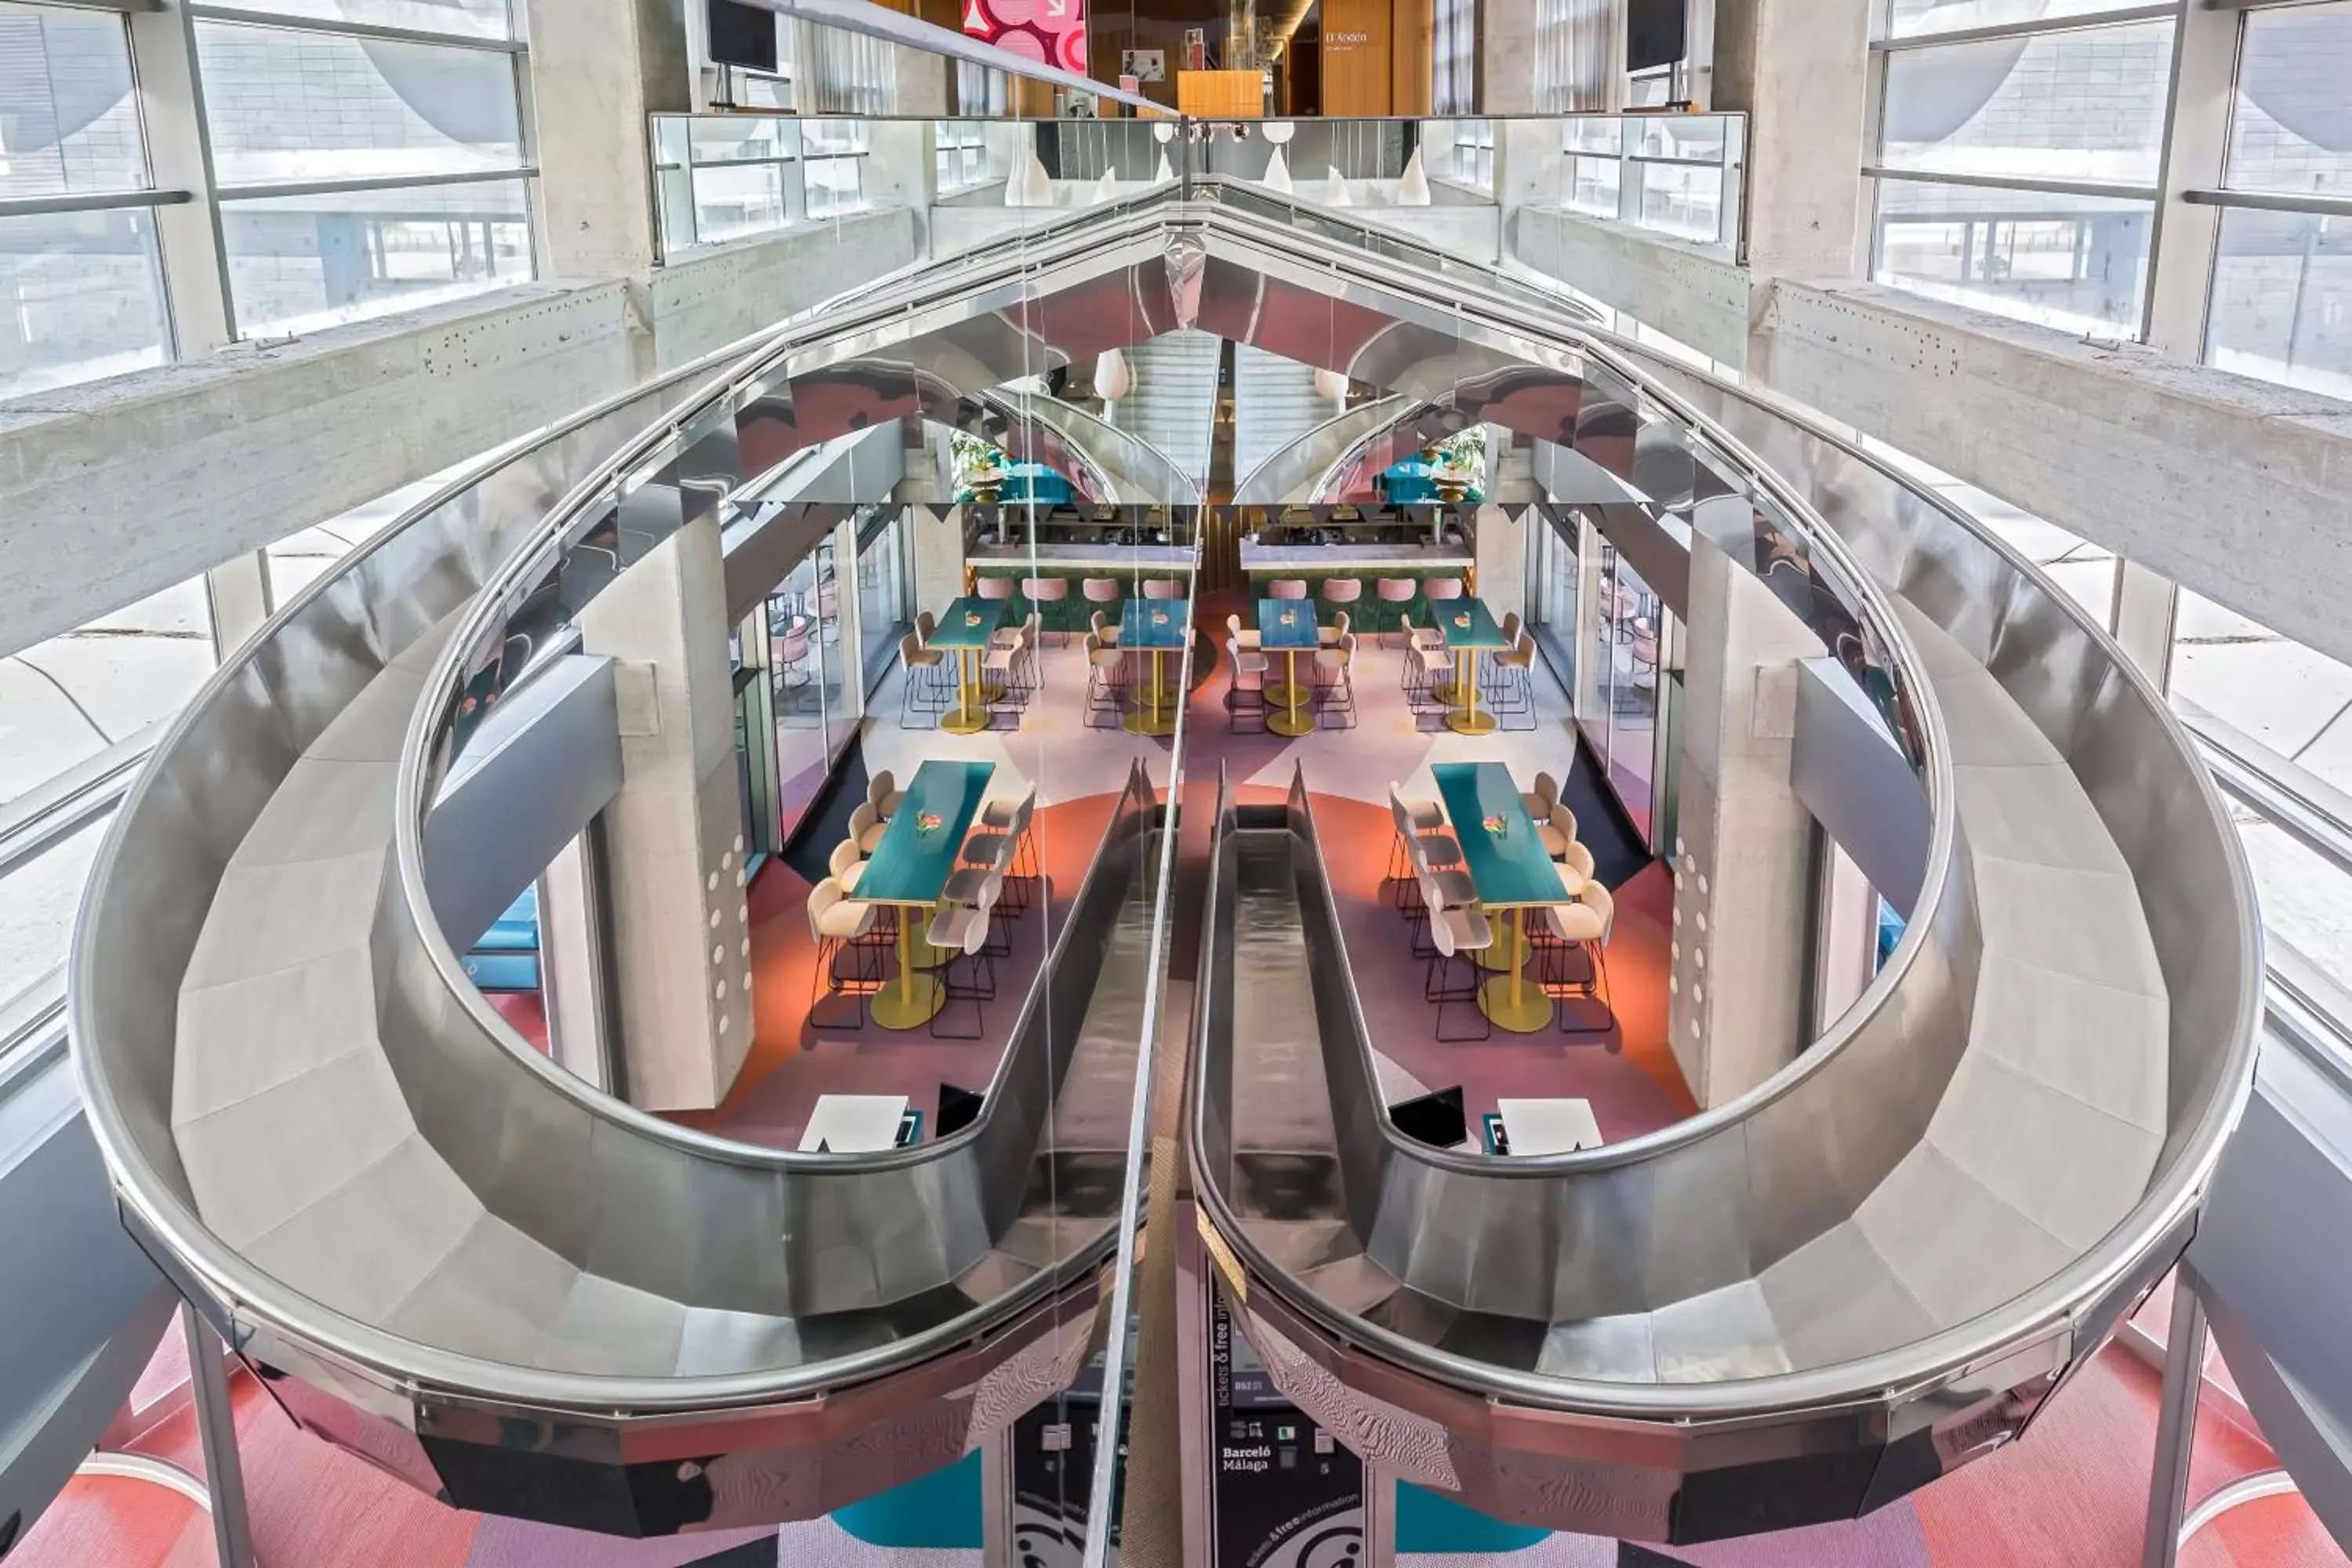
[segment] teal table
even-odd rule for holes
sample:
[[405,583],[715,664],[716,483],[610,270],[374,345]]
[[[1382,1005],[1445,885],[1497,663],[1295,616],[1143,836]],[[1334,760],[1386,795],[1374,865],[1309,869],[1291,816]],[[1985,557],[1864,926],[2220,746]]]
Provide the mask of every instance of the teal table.
[[1165,685],[1164,662],[1167,653],[1183,648],[1191,632],[1190,599],[1153,599],[1136,597],[1126,600],[1122,608],[1119,647],[1122,653],[1149,653],[1151,671],[1145,682],[1145,707],[1126,716],[1124,726],[1129,732],[1148,736],[1167,736],[1174,731],[1178,694]]
[[[1570,894],[1558,868],[1549,858],[1515,783],[1502,763],[1435,763],[1431,770],[1480,904],[1490,915],[1511,914],[1510,931],[1499,936],[1487,962],[1504,968],[1481,986],[1478,1005],[1496,1026],[1515,1033],[1535,1033],[1551,1021],[1552,1003],[1539,986],[1529,987],[1525,981],[1527,910],[1566,902]],[[1488,829],[1492,819],[1500,831]]]
[[1457,600],[1438,602],[1433,605],[1433,622],[1443,634],[1454,668],[1453,682],[1436,694],[1451,705],[1445,722],[1455,732],[1475,737],[1491,733],[1498,727],[1493,713],[1482,713],[1477,707],[1477,658],[1480,653],[1501,651],[1510,647],[1483,600],[1471,595]]
[[898,983],[873,998],[870,1015],[881,1027],[898,1030],[914,1029],[928,1022],[944,1003],[944,986],[931,971],[948,956],[914,931],[915,921],[934,909],[957,864],[969,826],[982,806],[994,763],[926,761],[907,784],[904,797],[858,879],[856,900],[897,907]]
[[1265,693],[1269,700],[1281,700],[1285,710],[1268,715],[1265,725],[1273,732],[1292,738],[1303,736],[1316,728],[1313,716],[1300,710],[1305,689],[1295,661],[1300,652],[1313,653],[1320,645],[1317,609],[1310,599],[1260,599],[1256,616],[1262,651],[1286,656],[1286,681]]
[[940,720],[942,728],[958,734],[972,734],[986,729],[989,719],[980,678],[981,660],[1003,616],[1007,602],[968,595],[956,599],[940,617],[928,646],[954,652],[957,662],[958,705]]

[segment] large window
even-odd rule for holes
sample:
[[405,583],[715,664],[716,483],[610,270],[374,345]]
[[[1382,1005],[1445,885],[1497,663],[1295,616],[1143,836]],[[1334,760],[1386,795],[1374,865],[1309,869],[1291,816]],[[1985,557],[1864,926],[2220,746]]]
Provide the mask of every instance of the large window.
[[2222,368],[2352,399],[2352,214],[2343,205],[2352,195],[2352,5],[2335,4],[2252,14],[2246,17],[2223,183],[2228,191],[2272,205],[2228,207],[2221,217],[2205,345],[2207,362]]
[[869,143],[869,127],[863,120],[739,115],[656,117],[655,129],[661,227],[665,254],[751,237],[801,221],[824,219],[863,209],[867,204],[865,167]]
[[135,100],[128,37],[123,17],[103,12],[0,3],[0,397],[150,366],[169,358],[171,336],[158,261],[149,174]]
[[[1969,0],[1953,5],[1895,1],[1886,19],[1884,110],[1873,172],[1879,176],[1871,268],[1874,279],[1948,300],[2073,331],[2136,338],[2142,331],[2174,39],[2172,22],[2084,16],[2111,7],[2084,4],[2027,5],[2021,0]],[[1979,28],[1997,28],[1995,37],[1960,36]]]
[[[456,6],[303,0],[268,7],[312,19],[301,28],[199,21],[195,29],[236,322],[241,335],[301,331],[463,296],[531,277],[525,149],[516,56],[501,7],[473,0]],[[328,30],[335,21],[376,22],[378,12],[425,13],[449,44],[401,41]]]

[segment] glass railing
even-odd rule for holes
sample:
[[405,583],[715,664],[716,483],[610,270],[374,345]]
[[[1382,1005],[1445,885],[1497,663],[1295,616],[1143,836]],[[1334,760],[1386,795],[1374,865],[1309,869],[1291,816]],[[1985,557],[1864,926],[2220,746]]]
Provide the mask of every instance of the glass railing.
[[1565,161],[1559,201],[1567,210],[1704,245],[1735,247],[1739,239],[1746,124],[1744,115],[1658,113],[1620,116],[1574,117],[1564,121],[1561,149]]
[[1739,240],[1745,116],[1662,113],[1538,117],[1198,120],[1182,117],[1066,120],[835,118],[751,112],[654,117],[656,197],[667,258],[870,207],[926,207],[940,217],[933,249],[949,252],[1032,223],[1034,209],[1081,209],[1167,184],[1211,180],[1250,186],[1300,205],[1348,210],[1358,218],[1409,231],[1481,264],[1499,258],[1505,212],[1517,206],[1556,207],[1735,253]]

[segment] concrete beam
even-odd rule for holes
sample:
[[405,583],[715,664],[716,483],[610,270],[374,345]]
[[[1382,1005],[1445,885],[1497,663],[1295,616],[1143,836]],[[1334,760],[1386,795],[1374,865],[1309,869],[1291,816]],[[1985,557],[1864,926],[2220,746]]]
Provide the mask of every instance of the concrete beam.
[[[2168,358],[2147,347],[2089,340],[1866,283],[1765,280],[1676,243],[1550,210],[1515,214],[1517,257],[1837,422],[1862,431],[2336,658],[2352,661],[2352,626],[2340,610],[2352,596],[2352,532],[2344,528],[2344,497],[2352,491],[2352,404]],[[1743,341],[1735,324],[1754,320]]]
[[[635,385],[644,327],[625,280],[537,283],[271,344],[240,344],[206,358],[0,403],[0,510],[8,570],[0,574],[0,653],[16,651],[362,504]],[[916,258],[913,214],[881,210],[742,243],[658,270],[648,288],[656,363],[676,367]]]

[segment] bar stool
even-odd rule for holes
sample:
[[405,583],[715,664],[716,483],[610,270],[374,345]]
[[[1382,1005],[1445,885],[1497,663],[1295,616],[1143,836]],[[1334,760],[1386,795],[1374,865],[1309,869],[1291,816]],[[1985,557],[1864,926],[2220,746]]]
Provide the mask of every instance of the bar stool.
[[1318,626],[1318,644],[1326,648],[1336,647],[1347,637],[1352,626],[1351,613],[1343,610],[1336,613],[1328,625]]
[[1538,835],[1550,858],[1557,860],[1565,855],[1569,846],[1576,842],[1578,837],[1577,819],[1572,810],[1556,800],[1538,826]]
[[1352,634],[1344,634],[1336,647],[1318,648],[1314,655],[1318,711],[1338,714],[1343,721],[1339,727],[1350,728],[1358,721],[1352,682],[1352,661],[1357,644]]
[[[1566,999],[1598,1000],[1601,1004],[1603,1023],[1571,1027],[1568,1008],[1562,1007],[1559,1025],[1562,1034],[1611,1033],[1606,1047],[1613,1054],[1622,1047],[1614,1034],[1616,1021],[1608,997],[1604,950],[1613,931],[1614,899],[1598,881],[1588,881],[1572,903],[1550,907],[1548,912],[1553,931],[1561,943],[1559,973],[1545,984],[1546,989]],[[1585,973],[1580,980],[1569,977],[1564,963],[1570,949],[1577,950],[1585,960]]]
[[915,616],[915,633],[919,642],[925,645],[929,644],[936,632],[936,618],[930,611],[919,610]]
[[[991,911],[983,908],[957,907],[941,910],[933,919],[926,933],[928,942],[949,955],[940,973],[943,1004],[929,1021],[929,1032],[936,1038],[978,1040],[985,1036],[984,1004],[996,995],[993,956],[989,950]],[[942,1022],[960,1000],[971,1003],[974,1023],[972,1032],[966,1034],[942,1027]]]
[[[1033,823],[1037,793],[1034,786],[1019,800],[997,800],[984,804],[977,821],[983,831],[1013,834],[1016,854],[1013,875],[1034,879],[1038,875]],[[1025,873],[1018,868],[1025,863]]]
[[1433,601],[1457,600],[1464,596],[1465,587],[1463,579],[1456,577],[1427,579],[1423,584],[1424,598]]
[[1115,647],[1107,645],[1099,635],[1089,633],[1083,645],[1087,661],[1088,683],[1084,721],[1087,727],[1115,728],[1123,723],[1125,693],[1124,658]]
[[1531,817],[1540,826],[1549,820],[1552,808],[1560,803],[1558,781],[1549,772],[1538,771],[1532,787],[1521,795],[1522,803]]
[[1120,633],[1118,626],[1101,611],[1091,612],[1089,622],[1091,634],[1106,647],[1117,647]]
[[1161,601],[1171,601],[1181,597],[1182,584],[1178,580],[1171,578],[1150,578],[1142,583],[1142,595],[1146,600]]
[[848,822],[848,836],[863,855],[871,855],[887,831],[887,826],[871,803],[862,802],[853,810]]
[[[864,1026],[869,998],[879,992],[884,980],[878,952],[865,941],[876,928],[875,906],[847,899],[840,884],[829,877],[811,889],[804,914],[818,952],[808,1011],[808,1027],[816,1029],[821,996],[848,995],[856,999],[858,1010],[856,1026]],[[839,973],[845,952],[857,961],[847,977]],[[866,956],[873,957],[869,973]]]
[[1267,588],[1267,596],[1274,599],[1302,600],[1307,597],[1308,584],[1305,579],[1276,579],[1269,582]]
[[[1112,577],[1089,577],[1082,580],[1080,585],[1082,596],[1088,604],[1118,607],[1123,596],[1119,580]],[[1102,634],[1107,619],[1111,625],[1112,634],[1104,637],[1106,644],[1115,645],[1118,614],[1115,608],[1108,612],[1098,609],[1092,613],[1089,621],[1098,635]]]
[[1015,579],[1004,576],[982,576],[976,580],[975,594],[980,599],[992,602],[1008,602],[1013,597],[1017,584]]
[[[1475,955],[1494,945],[1493,928],[1483,911],[1472,907],[1445,905],[1444,894],[1433,880],[1423,882],[1431,948],[1424,981],[1424,998],[1438,1008],[1433,1037],[1440,1042],[1483,1040],[1492,1037],[1492,1025],[1476,1005],[1482,978]],[[1444,1026],[1448,1005],[1467,1002],[1480,1021],[1476,1034],[1448,1034]],[[1458,958],[1468,973],[1465,982],[1457,985],[1452,981],[1452,971]]]
[[1225,618],[1230,642],[1242,649],[1255,652],[1262,647],[1262,636],[1260,632],[1244,627],[1238,614],[1231,614]]
[[1008,641],[993,641],[983,653],[981,665],[983,688],[992,679],[1002,693],[992,705],[992,713],[1012,714],[1015,729],[1027,702],[1028,694],[1022,673],[1027,637],[1024,630],[1015,628]]
[[1391,783],[1389,787],[1389,803],[1394,829],[1388,870],[1382,880],[1399,883],[1396,898],[1397,908],[1407,908],[1407,880],[1412,874],[1416,847],[1426,843],[1431,848],[1422,858],[1433,854],[1441,866],[1459,867],[1461,858],[1458,844],[1440,831],[1445,823],[1443,811],[1434,801],[1404,797],[1398,784]]
[[[1235,638],[1228,637],[1225,647],[1234,673],[1225,699],[1229,733],[1239,733],[1239,721],[1245,713],[1255,716],[1263,731],[1267,717],[1264,681],[1271,661],[1264,653],[1242,647]],[[1245,706],[1244,698],[1251,700]]]
[[1349,577],[1328,578],[1323,582],[1320,593],[1323,601],[1328,606],[1352,605],[1360,602],[1363,586],[1361,579]]
[[942,688],[946,659],[942,652],[921,646],[914,634],[904,634],[900,640],[900,653],[905,674],[902,689],[901,728],[913,728],[912,718],[919,714],[929,718],[932,728],[948,705]]
[[1591,882],[1595,877],[1596,864],[1591,850],[1580,840],[1571,840],[1559,858],[1559,862],[1575,872],[1586,882]]
[[812,648],[805,618],[795,618],[784,632],[772,638],[771,657],[779,695],[783,696],[803,690],[812,685],[814,678],[805,667]]
[[[1419,595],[1419,581],[1412,578],[1385,577],[1375,580],[1376,599],[1384,605],[1403,606],[1412,605]],[[1395,611],[1401,621],[1409,625],[1407,612],[1401,608]],[[1383,620],[1389,612],[1382,611]]]
[[1033,608],[1020,626],[998,628],[991,637],[992,647],[1009,646],[1017,638],[1021,641],[1024,658],[1014,667],[1025,687],[1024,698],[1041,688],[1043,682],[1037,658],[1045,633],[1043,614]]
[[878,816],[886,822],[895,816],[904,798],[904,792],[897,788],[893,773],[886,769],[875,773],[869,783],[866,801],[875,807]]
[[[966,867],[952,874],[941,893],[943,903],[966,906],[984,912],[995,910],[1009,882],[1006,871],[993,868]],[[986,951],[992,957],[1010,956],[1012,943],[1006,922],[992,920]]]
[[1404,689],[1409,703],[1418,711],[1427,702],[1435,701],[1439,683],[1453,679],[1454,660],[1434,631],[1410,631],[1412,639],[1405,652]]
[[831,879],[838,883],[845,893],[854,893],[856,882],[866,862],[855,840],[845,839],[837,845],[829,858],[828,869]]
[[1516,643],[1523,627],[1523,619],[1517,611],[1506,612],[1497,628],[1506,643]]
[[[1070,584],[1068,579],[1031,577],[1021,580],[1022,595],[1027,599],[1040,622],[1044,618],[1044,606],[1048,605],[1060,605],[1068,600]],[[1066,642],[1066,631],[1056,627],[1055,635]]]
[[[1009,876],[1014,866],[1020,843],[1030,832],[1034,808],[1034,789],[1015,809],[1010,821],[1001,829],[985,829],[970,834],[959,852],[966,865],[977,865]],[[1006,911],[1013,914],[1024,913],[1030,905],[1027,892],[1015,880],[1007,884]]]
[[1536,650],[1532,637],[1522,630],[1509,647],[1490,656],[1485,662],[1485,684],[1488,693],[1490,709],[1502,720],[1523,716],[1527,722],[1509,726],[1515,729],[1536,729],[1531,673]]

